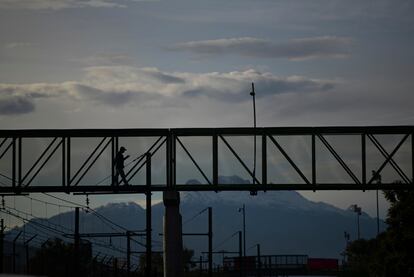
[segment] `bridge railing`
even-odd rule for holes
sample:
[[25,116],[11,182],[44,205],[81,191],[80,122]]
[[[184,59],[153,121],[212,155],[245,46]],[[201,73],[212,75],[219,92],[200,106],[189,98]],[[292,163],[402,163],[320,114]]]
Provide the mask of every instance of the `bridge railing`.
[[[242,190],[254,192],[264,190],[332,190],[413,189],[414,163],[414,126],[376,126],[372,127],[320,127],[210,128],[156,129],[7,130],[0,130],[0,193],[47,192],[77,192],[102,193],[119,192],[143,193],[148,190],[157,191],[169,190],[190,191],[203,191]],[[132,186],[124,186],[117,176],[114,164],[115,156],[121,146],[125,146],[131,156],[125,169],[126,178],[132,182]],[[148,175],[144,174],[145,169],[153,175],[152,182],[148,183]],[[186,175],[199,177],[187,182]],[[227,178],[232,175],[243,176],[243,178]]]

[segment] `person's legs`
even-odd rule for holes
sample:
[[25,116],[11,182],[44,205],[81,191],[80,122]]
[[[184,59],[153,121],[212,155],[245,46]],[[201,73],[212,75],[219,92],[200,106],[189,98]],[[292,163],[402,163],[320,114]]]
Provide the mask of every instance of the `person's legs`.
[[117,167],[116,172],[114,176],[112,184],[115,186],[118,186],[119,185],[118,180],[119,174],[120,176],[119,170]]
[[126,176],[123,169],[121,169],[120,171],[119,169],[119,174],[120,174],[123,181],[125,185],[129,185],[127,179],[126,181]]

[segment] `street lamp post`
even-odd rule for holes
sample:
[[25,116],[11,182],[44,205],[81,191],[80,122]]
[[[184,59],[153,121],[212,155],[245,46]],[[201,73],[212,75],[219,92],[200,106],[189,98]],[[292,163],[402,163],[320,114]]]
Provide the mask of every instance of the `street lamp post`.
[[344,236],[346,244],[345,245],[345,249],[343,253],[343,259],[344,259],[343,263],[345,266],[346,262],[346,257],[348,245],[349,245],[350,235],[347,231],[344,231]]
[[[378,188],[376,191],[376,203],[377,221],[377,237],[379,234],[380,230],[379,213],[379,201]],[[373,170],[372,172],[373,180],[374,180],[378,183],[376,184],[381,184],[382,180],[382,179],[381,175],[377,173],[377,172]]]
[[359,241],[360,237],[360,218],[359,220],[361,213],[362,215],[362,211],[361,207],[360,207],[356,204],[355,204],[351,206],[353,210],[357,215],[357,238]]

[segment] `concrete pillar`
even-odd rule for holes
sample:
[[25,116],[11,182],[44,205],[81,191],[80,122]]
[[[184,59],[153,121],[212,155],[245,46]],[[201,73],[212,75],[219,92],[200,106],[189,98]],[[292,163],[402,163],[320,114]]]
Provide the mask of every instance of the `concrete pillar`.
[[182,235],[182,219],[179,210],[179,203],[180,201],[179,192],[173,191],[164,191],[163,194],[163,201],[165,206],[164,227],[164,273],[164,277],[183,277],[183,261],[182,254],[183,250]]

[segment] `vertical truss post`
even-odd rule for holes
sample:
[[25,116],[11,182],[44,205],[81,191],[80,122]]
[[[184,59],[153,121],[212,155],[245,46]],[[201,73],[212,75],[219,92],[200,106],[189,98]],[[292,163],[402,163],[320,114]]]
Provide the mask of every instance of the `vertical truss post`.
[[146,154],[146,184],[147,188],[146,193],[146,276],[151,276],[152,266],[152,215],[151,208],[152,210],[151,203],[151,181],[152,183],[151,176],[151,155],[148,151]]
[[[115,150],[114,154],[116,155],[118,153],[119,149],[119,137],[115,137]],[[118,186],[119,184],[119,179],[118,181],[119,176],[117,174],[115,179],[115,176],[114,178],[115,186]]]
[[212,157],[213,159],[213,170],[212,168],[213,174],[213,185],[218,185],[218,135],[215,133],[212,138],[213,139],[212,143],[213,149]]
[[208,276],[211,277],[213,276],[213,236],[212,223],[213,225],[212,216],[212,207],[208,207]]
[[366,185],[366,134],[364,133],[365,134],[361,134],[361,140],[362,158],[362,184]]
[[[115,186],[115,180],[114,182],[115,176],[115,153],[115,139],[113,135],[111,138],[111,185],[114,186]],[[129,271],[129,266],[128,269]]]
[[70,158],[71,154],[71,138],[69,137],[67,137],[66,152],[67,156],[66,157],[66,186],[68,187],[70,186],[71,174],[71,162]]
[[15,188],[16,182],[16,137],[13,137],[12,140],[12,184],[13,188]]
[[64,137],[62,137],[62,186],[65,187],[66,185],[66,172],[65,174],[66,166],[66,138]]
[[173,132],[171,135],[172,136],[171,140],[172,138],[171,144],[172,142],[172,150],[171,148],[172,154],[172,184],[175,188],[176,182],[176,137]]
[[173,154],[174,162],[174,171],[173,169],[174,177],[174,187],[177,183],[177,140],[175,139],[176,135],[174,135],[173,146],[173,152],[174,156]]
[[172,161],[172,150],[171,152],[172,144],[172,139],[171,134],[168,134],[166,140],[166,177],[167,187],[170,188],[172,187],[172,165],[171,167]]
[[267,185],[267,137],[264,133],[262,136],[262,185],[265,186]]
[[312,185],[316,186],[316,148],[315,134],[312,134],[312,167]]
[[18,139],[18,186],[21,187],[22,185],[22,139],[20,136]]

